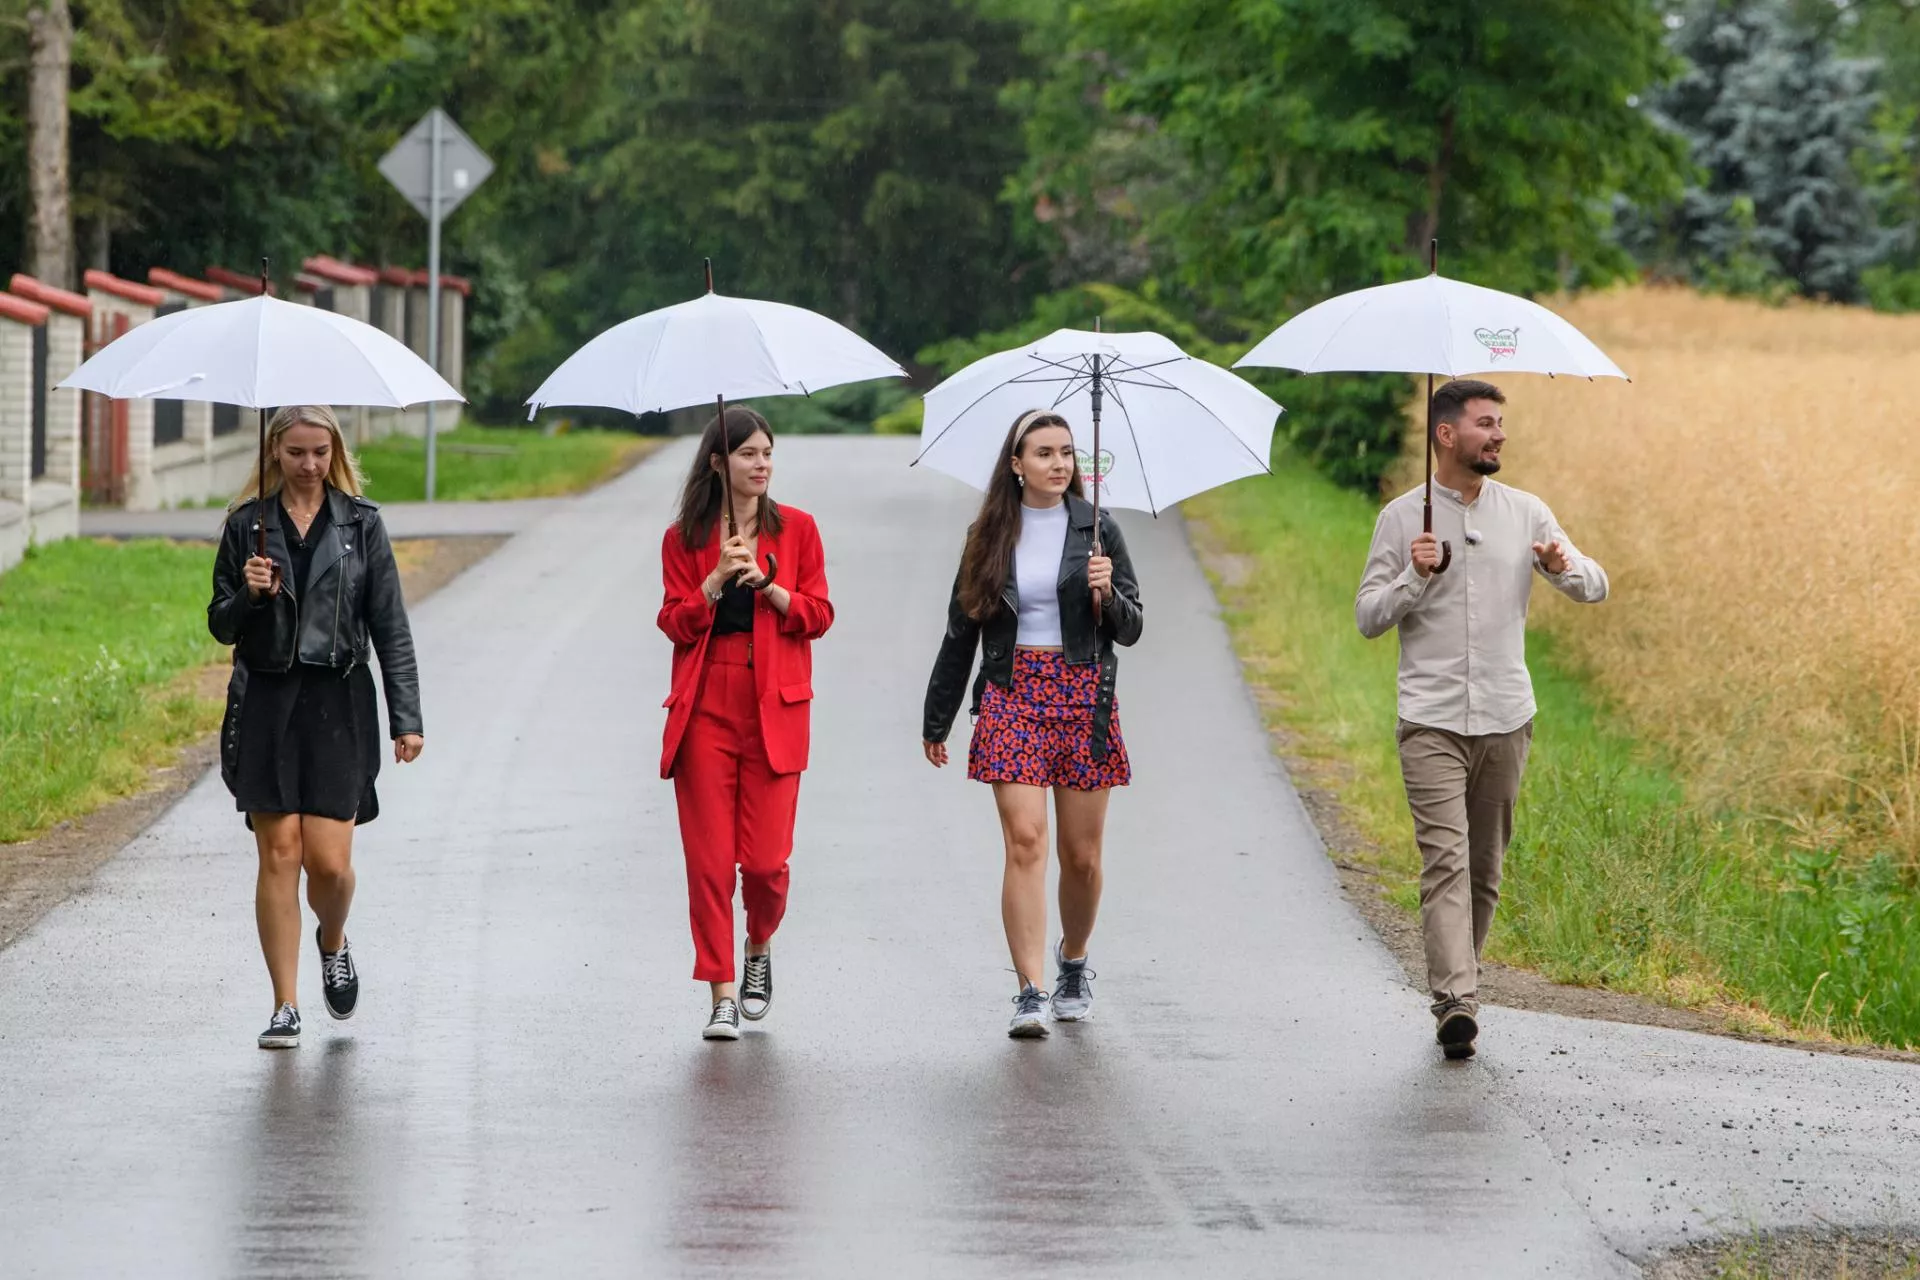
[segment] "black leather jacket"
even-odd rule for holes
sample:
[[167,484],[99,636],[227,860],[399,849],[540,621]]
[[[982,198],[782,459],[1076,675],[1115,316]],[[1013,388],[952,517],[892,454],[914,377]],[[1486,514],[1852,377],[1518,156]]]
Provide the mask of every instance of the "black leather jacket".
[[315,549],[307,582],[295,583],[277,495],[265,503],[267,555],[279,566],[283,585],[276,595],[253,601],[245,586],[244,563],[254,552],[253,501],[228,514],[216,559],[208,621],[214,639],[234,646],[234,674],[229,693],[229,722],[236,723],[248,671],[286,672],[297,662],[341,669],[368,663],[377,650],[393,738],[423,732],[416,660],[397,567],[376,503],[327,487],[330,521]]
[[[1117,667],[1114,645],[1133,645],[1142,634],[1143,616],[1137,580],[1121,530],[1106,510],[1100,514],[1102,552],[1113,561],[1113,588],[1100,618],[1094,618],[1088,572],[1094,522],[1092,505],[1068,494],[1069,524],[1058,580],[1064,658],[1070,664],[1100,663],[1092,749],[1095,760],[1107,758]],[[960,607],[958,574],[949,606],[947,627],[929,683],[925,703],[923,738],[932,744],[946,741],[965,695],[977,648],[985,654],[972,689],[971,714],[978,716],[985,681],[1011,687],[1019,603],[1010,564],[1001,609],[983,623],[971,617]]]

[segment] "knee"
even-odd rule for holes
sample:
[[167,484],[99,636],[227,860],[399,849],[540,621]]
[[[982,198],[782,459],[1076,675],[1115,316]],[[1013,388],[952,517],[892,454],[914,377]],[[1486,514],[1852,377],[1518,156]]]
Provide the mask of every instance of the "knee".
[[350,872],[350,855],[344,851],[323,853],[309,852],[304,860],[304,864],[310,884],[334,884],[345,878]]
[[1101,868],[1102,854],[1101,844],[1097,841],[1062,841],[1060,853],[1062,874],[1083,880],[1091,880],[1099,874]]
[[261,870],[267,874],[280,877],[297,876],[303,864],[304,849],[300,836],[296,833],[288,837],[275,837],[263,842],[259,848]]
[[1006,852],[1009,865],[1019,870],[1028,871],[1044,865],[1047,854],[1047,830],[1042,824],[1015,823],[1008,826],[1005,833]]

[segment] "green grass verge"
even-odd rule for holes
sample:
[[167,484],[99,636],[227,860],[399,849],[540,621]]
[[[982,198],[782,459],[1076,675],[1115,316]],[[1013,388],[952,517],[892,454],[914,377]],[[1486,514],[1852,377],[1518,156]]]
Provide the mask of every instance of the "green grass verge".
[[[1755,1031],[1791,1026],[1805,1032],[1912,1047],[1920,1043],[1920,895],[1902,881],[1892,854],[1854,861],[1778,843],[1758,824],[1695,810],[1684,801],[1684,771],[1646,747],[1595,698],[1581,674],[1557,660],[1550,638],[1532,630],[1528,646],[1540,712],[1489,958],[1534,968],[1559,981],[1620,989],[1687,1006],[1720,1008]],[[1397,646],[1391,638],[1365,642],[1353,625],[1353,600],[1378,508],[1362,496],[1337,488],[1299,461],[1282,455],[1273,475],[1230,486],[1187,504],[1201,543],[1221,556],[1216,586],[1250,679],[1269,693],[1269,718],[1285,730],[1310,771],[1323,771],[1373,850],[1352,851],[1376,866],[1396,902],[1417,910],[1417,864],[1393,740]],[[1630,599],[1599,607],[1632,608]]]
[[205,611],[210,587],[211,551],[207,546],[150,541],[121,544],[74,540],[37,550],[0,578],[0,843],[23,840],[112,798],[142,789],[152,767],[166,761],[174,750],[218,725],[222,701],[199,693],[194,676],[224,653],[206,632]]
[[[436,434],[436,499],[445,501],[517,499],[567,494],[593,487],[659,444],[658,439],[623,432],[583,430],[545,436],[537,429],[464,426]],[[425,498],[425,440],[406,436],[392,436],[366,444],[356,451],[368,478],[367,496],[383,502],[416,501]]]

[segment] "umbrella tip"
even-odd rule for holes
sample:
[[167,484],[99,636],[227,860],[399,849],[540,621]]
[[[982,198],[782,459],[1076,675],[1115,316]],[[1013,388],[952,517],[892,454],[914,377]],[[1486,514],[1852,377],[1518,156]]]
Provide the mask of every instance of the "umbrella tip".
[[710,295],[714,290],[712,263],[710,256],[703,259],[706,290]]

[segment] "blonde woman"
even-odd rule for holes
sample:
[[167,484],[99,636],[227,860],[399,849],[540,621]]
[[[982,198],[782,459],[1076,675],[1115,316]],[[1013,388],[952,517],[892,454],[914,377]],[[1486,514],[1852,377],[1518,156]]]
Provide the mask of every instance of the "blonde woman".
[[[280,408],[269,423],[264,481],[254,476],[229,510],[215,564],[208,627],[216,639],[235,648],[221,745],[222,776],[254,833],[259,857],[255,907],[260,941],[273,987],[274,1015],[257,1042],[263,1048],[296,1048],[301,1033],[297,981],[301,937],[300,878],[306,872],[308,902],[320,920],[316,935],[327,1011],[337,1020],[353,1016],[360,984],[344,931],[356,883],[350,858],[354,828],[379,814],[374,782],[381,764],[376,701],[368,660],[379,656],[396,762],[412,762],[423,748],[417,669],[397,568],[377,506],[361,496],[361,478],[332,411],[323,405]],[[256,507],[266,526],[266,556],[255,553]]]

